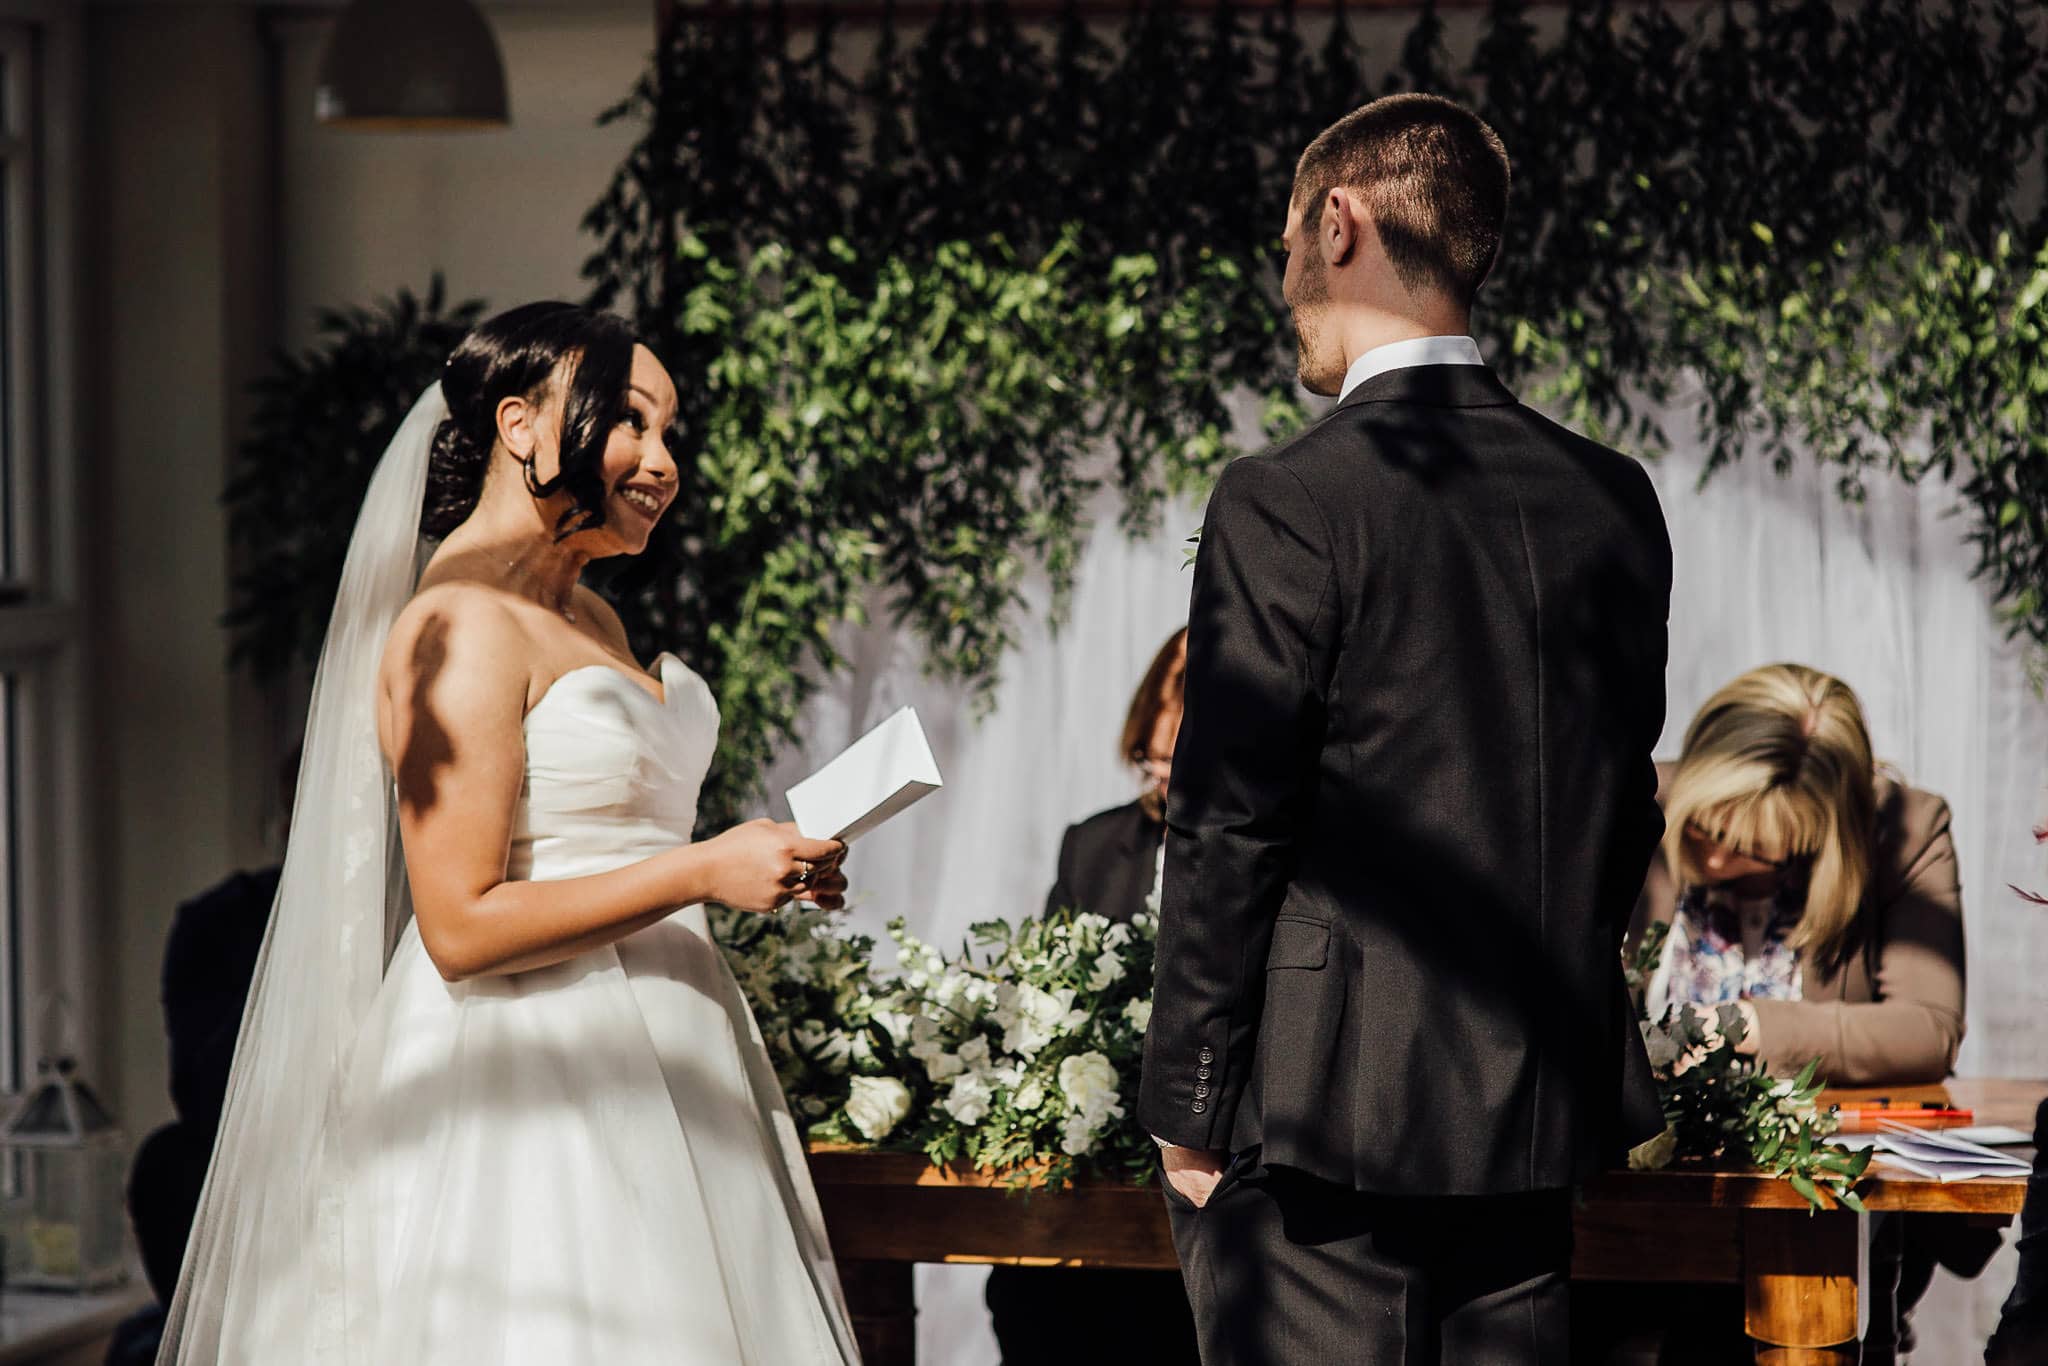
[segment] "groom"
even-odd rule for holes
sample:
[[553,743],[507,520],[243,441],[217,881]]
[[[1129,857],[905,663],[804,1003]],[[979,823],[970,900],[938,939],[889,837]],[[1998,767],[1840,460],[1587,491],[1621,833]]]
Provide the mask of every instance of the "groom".
[[1476,115],[1442,98],[1408,94],[1367,104],[1324,131],[1300,158],[1287,219],[1284,292],[1298,334],[1301,383],[1340,400],[1333,412],[1278,449],[1228,466],[1209,503],[1193,584],[1184,716],[1173,767],[1154,1002],[1139,1118],[1161,1143],[1176,1242],[1209,1366],[1321,1363],[1565,1363],[1572,1185],[1663,1126],[1621,979],[1618,945],[1662,827],[1651,755],[1662,726],[1670,550],[1657,498],[1640,466],[1525,409],[1480,360],[1468,313],[1501,248],[1511,173],[1501,141]]

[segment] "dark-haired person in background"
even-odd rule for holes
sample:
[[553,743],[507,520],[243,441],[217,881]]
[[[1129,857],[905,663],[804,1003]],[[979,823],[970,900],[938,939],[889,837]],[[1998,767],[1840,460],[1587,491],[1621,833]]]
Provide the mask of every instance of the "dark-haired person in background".
[[[279,865],[238,872],[177,907],[167,938],[161,976],[161,995],[168,1047],[170,1092],[176,1118],[144,1139],[131,1166],[127,1195],[129,1218],[155,1302],[123,1322],[112,1339],[105,1366],[153,1363],[193,1222],[224,1103],[237,1036],[281,874]],[[296,747],[279,771],[279,808],[288,826],[299,759]]]
[[1067,909],[1098,914],[1114,921],[1130,921],[1154,895],[1165,834],[1164,813],[1168,783],[1181,716],[1186,656],[1186,631],[1183,627],[1167,640],[1154,657],[1129,704],[1119,742],[1119,756],[1139,773],[1145,787],[1135,801],[1100,812],[1068,828],[1062,839],[1055,882],[1047,897],[1046,912]]
[[1663,1128],[1658,1099],[1622,981],[1619,943],[1663,825],[1654,797],[1672,557],[1657,497],[1644,469],[1524,408],[1485,366],[1468,332],[1470,307],[1502,248],[1511,176],[1506,150],[1478,116],[1444,99],[1409,94],[1367,104],[1322,132],[1300,158],[1286,220],[1284,296],[1294,314],[1302,383],[1339,399],[1334,411],[1271,453],[1233,461],[1210,499],[1193,581],[1184,715],[1169,792],[1162,920],[1139,1118],[1161,1142],[1175,1236],[1208,1366],[1322,1362],[1565,1366],[1572,1186]]
[[[1005,1366],[1197,1366],[1199,1358],[1189,1300],[1179,1271],[998,1267],[990,1273],[985,1296]],[[1124,922],[1143,911],[1156,892],[1165,831],[1163,811],[1181,714],[1186,629],[1175,632],[1158,651],[1129,704],[1119,743],[1119,755],[1139,773],[1145,788],[1135,801],[1103,811],[1066,829],[1059,854],[1057,879],[1047,898],[1047,915],[1066,909]]]
[[641,554],[678,491],[669,438],[679,402],[669,373],[620,318],[566,303],[537,303],[497,315],[467,335],[384,453],[358,514],[314,689],[289,851],[238,1046],[210,1176],[166,1333],[165,1366],[489,1361],[499,1366],[665,1366],[677,1360],[843,1366],[859,1357],[796,1129],[737,984],[709,934],[702,902],[767,912],[799,897],[830,909],[843,903],[842,846],[764,819],[694,841],[698,792],[717,742],[718,708],[706,682],[670,653],[643,667],[612,608],[580,580],[591,560]]

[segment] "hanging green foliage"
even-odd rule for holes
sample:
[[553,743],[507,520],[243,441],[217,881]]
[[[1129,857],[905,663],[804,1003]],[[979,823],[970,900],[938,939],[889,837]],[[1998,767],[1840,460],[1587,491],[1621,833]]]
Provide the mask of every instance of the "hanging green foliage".
[[[761,249],[792,282],[817,269],[856,299],[879,298],[874,281],[997,230],[1021,260],[1060,251],[1057,332],[1097,344],[1117,259],[1145,261],[1151,287],[1129,316],[1160,344],[1140,364],[1095,369],[1043,411],[962,413],[958,507],[1007,505],[1041,476],[1057,491],[1089,439],[1107,437],[1136,523],[1148,523],[1162,488],[1200,482],[1233,453],[1228,399],[1244,389],[1271,397],[1270,426],[1294,421],[1272,250],[1298,150],[1324,125],[1377,93],[1419,87],[1466,99],[1501,132],[1518,166],[1511,241],[1475,326],[1496,365],[1570,420],[1650,454],[1679,376],[1700,378],[1700,423],[1718,464],[1752,447],[1782,463],[1796,447],[1836,466],[1851,494],[1869,471],[1953,477],[1968,507],[1982,574],[2017,632],[2047,643],[2048,495],[2028,401],[2044,361],[2031,256],[2010,243],[2041,243],[2048,220],[2036,200],[2048,97],[2048,30],[2024,0],[1758,2],[1692,11],[1576,0],[1541,30],[1525,4],[1492,5],[1466,58],[1453,58],[1434,7],[1424,5],[1396,47],[1366,52],[1343,16],[1145,4],[1112,19],[1077,8],[1025,29],[1001,3],[949,5],[918,29],[883,18],[864,66],[831,23],[794,33],[776,6],[683,23],[618,117],[640,120],[647,133],[586,223],[600,244],[587,267],[599,299],[626,305],[683,377],[702,482],[691,494],[710,517],[736,450],[801,466],[774,422],[841,392],[838,316],[816,309],[782,318],[775,386],[738,413],[717,375],[733,334],[693,324],[689,299]],[[757,585],[786,573],[789,549],[704,526],[677,539],[692,550],[643,587],[637,617],[664,639],[691,638],[745,718],[728,742],[732,799],[744,794],[815,672],[835,663],[815,617],[772,639],[743,628]],[[981,540],[920,534],[885,577],[940,668],[986,686],[997,667],[1019,557],[1070,554],[1072,524],[970,522]],[[875,427],[848,445],[818,445],[879,491],[925,475],[915,433]],[[971,649],[944,624],[972,601]],[[998,452],[1016,431],[1032,433],[1021,461]],[[1042,505],[1057,520],[1076,510],[1071,495]],[[1202,321],[1176,330],[1177,307]]]
[[300,353],[276,356],[273,373],[254,386],[257,405],[225,490],[233,571],[227,617],[232,661],[264,679],[316,662],[340,581],[354,518],[377,462],[421,392],[438,379],[445,357],[482,315],[481,302],[447,303],[443,281],[436,275],[423,299],[405,290],[370,307],[326,310],[316,320],[317,341]]
[[864,265],[845,241],[829,241],[824,258],[801,267],[787,247],[768,245],[734,268],[686,236],[681,254],[704,272],[682,303],[686,328],[720,348],[702,376],[697,556],[748,566],[735,610],[709,623],[725,749],[704,799],[711,810],[735,810],[753,798],[756,777],[791,730],[816,673],[839,666],[830,628],[862,618],[875,595],[924,642],[931,667],[987,691],[1014,636],[1023,575],[1034,564],[1050,573],[1059,611],[1072,584],[1085,506],[1105,476],[1090,455],[1105,438],[1159,457],[1118,463],[1109,471],[1130,506],[1142,507],[1206,474],[1228,439],[1213,421],[1172,405],[1173,426],[1139,402],[1165,388],[1214,382],[1201,364],[1245,282],[1227,259],[1194,262],[1187,289],[1155,308],[1157,263],[1148,257],[1116,257],[1091,277],[1070,231],[1038,258],[1021,258],[1001,238],[940,243],[927,257]]
[[[727,715],[707,821],[745,810],[808,688],[835,664],[831,631],[875,600],[915,628],[937,670],[987,690],[1011,635],[1019,574],[1036,561],[1067,577],[1091,479],[1113,482],[1135,527],[1154,524],[1165,493],[1200,488],[1239,447],[1233,402],[1262,395],[1271,431],[1299,421],[1273,251],[1298,149],[1335,117],[1391,89],[1432,89],[1470,102],[1503,134],[1518,171],[1508,247],[1474,325],[1504,375],[1569,421],[1651,454],[1681,377],[1702,394],[1696,415],[1716,461],[1810,451],[1855,495],[1872,473],[1953,480],[1987,584],[2016,633],[2048,645],[2048,457],[2034,412],[2048,376],[2042,329],[2043,131],[2048,124],[2048,21],[2033,0],[1777,0],[1687,8],[1581,0],[1542,9],[1496,0],[1458,53],[1428,4],[1394,41],[1370,51],[1342,13],[1147,4],[1023,23],[1000,2],[961,2],[914,27],[886,16],[852,44],[833,23],[793,30],[777,5],[686,12],[638,86],[612,113],[641,134],[587,220],[593,300],[626,311],[678,378],[687,440],[682,494],[654,548],[611,583],[641,649],[677,648],[710,677]],[[241,650],[270,665],[316,638],[254,578],[237,591]],[[361,469],[298,459],[297,432],[270,422],[248,455],[298,467],[306,505],[353,506]],[[297,583],[281,494],[265,477],[241,487],[251,559]]]

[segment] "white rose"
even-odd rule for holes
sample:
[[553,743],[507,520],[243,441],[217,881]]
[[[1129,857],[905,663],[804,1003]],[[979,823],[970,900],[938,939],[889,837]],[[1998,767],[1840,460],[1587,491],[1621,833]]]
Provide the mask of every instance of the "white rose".
[[893,1078],[856,1076],[850,1081],[851,1091],[845,1108],[849,1120],[857,1131],[870,1142],[878,1142],[889,1134],[909,1114],[912,1095],[903,1083]]
[[1013,1103],[1018,1110],[1028,1112],[1037,1110],[1043,1103],[1046,1097],[1042,1081],[1033,1077],[1017,1090],[1013,1098]]
[[1069,1109],[1089,1118],[1092,1123],[1098,1122],[1117,1108],[1117,1078],[1111,1061],[1100,1052],[1089,1051],[1063,1059],[1058,1070],[1058,1082],[1067,1099]]
[[987,1112],[992,1095],[992,1089],[984,1078],[972,1073],[966,1073],[956,1078],[942,1108],[959,1123],[970,1126],[978,1123]]
[[802,1020],[788,1035],[798,1051],[827,1071],[846,1071],[846,1063],[854,1050],[854,1041],[838,1030],[828,1030],[816,1020]]
[[1072,1115],[1065,1123],[1061,1146],[1063,1151],[1071,1156],[1082,1156],[1091,1151],[1095,1144],[1094,1126],[1084,1115]]
[[1127,1002],[1122,1013],[1127,1022],[1139,1033],[1144,1033],[1149,1027],[1149,1020],[1152,1013],[1152,1000],[1148,997]]
[[967,993],[971,979],[959,972],[947,972],[938,978],[932,990],[933,999],[941,1005],[950,1007],[960,1001]]
[[1125,967],[1120,957],[1112,950],[1103,952],[1097,959],[1087,985],[1091,991],[1099,992],[1105,990],[1125,975]]
[[1111,927],[1104,935],[1102,941],[1103,947],[1107,949],[1121,948],[1130,942],[1132,934],[1129,924],[1119,922]]
[[856,1049],[855,1038],[843,1031],[835,1030],[830,1032],[819,1056],[821,1063],[832,1075],[844,1075],[848,1070]]
[[1026,984],[1005,983],[993,1018],[1004,1028],[1003,1046],[1006,1051],[1026,1057],[1033,1056],[1052,1040],[1066,1021],[1073,994],[1069,988],[1056,995]]

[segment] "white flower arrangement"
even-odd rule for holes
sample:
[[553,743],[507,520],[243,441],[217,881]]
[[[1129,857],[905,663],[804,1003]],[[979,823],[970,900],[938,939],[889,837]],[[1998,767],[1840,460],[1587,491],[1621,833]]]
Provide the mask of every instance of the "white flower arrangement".
[[[1149,1020],[1157,922],[1157,903],[1125,925],[1091,914],[1062,913],[1016,926],[994,921],[972,927],[970,943],[951,959],[892,922],[900,963],[893,978],[874,970],[872,938],[842,934],[831,914],[801,907],[770,917],[721,912],[714,923],[794,1110],[816,1139],[922,1151],[936,1164],[960,1161],[1058,1189],[1084,1169],[1143,1182],[1157,1171],[1154,1144],[1131,1122]],[[1817,1107],[1817,1062],[1792,1081],[1771,1079],[1738,1051],[1740,1012],[1724,1007],[1715,1033],[1701,1010],[1641,1022],[1670,1128],[1631,1155],[1631,1167],[1656,1169],[1676,1161],[1735,1158],[1784,1178],[1817,1209],[1831,1202],[1861,1208],[1855,1189],[1870,1157],[1827,1142],[1836,1121]],[[1653,934],[1626,965],[1638,1012],[1659,941]]]
[[1019,926],[993,922],[973,926],[969,945],[950,958],[911,934],[900,920],[889,928],[900,958],[893,978],[873,969],[871,939],[840,935],[825,913],[800,908],[771,917],[720,917],[719,934],[795,1111],[814,1138],[922,1150],[938,1163],[960,1160],[1054,1186],[1064,1185],[1082,1168],[1147,1180],[1156,1166],[1154,1146],[1132,1126],[1150,998],[1157,907],[1123,925],[1093,914],[1059,914]]

